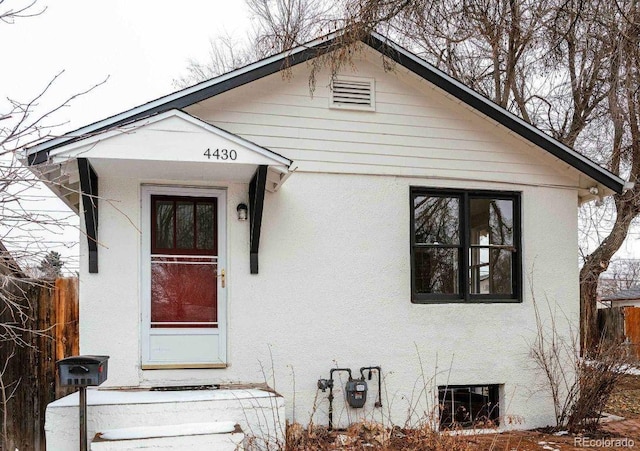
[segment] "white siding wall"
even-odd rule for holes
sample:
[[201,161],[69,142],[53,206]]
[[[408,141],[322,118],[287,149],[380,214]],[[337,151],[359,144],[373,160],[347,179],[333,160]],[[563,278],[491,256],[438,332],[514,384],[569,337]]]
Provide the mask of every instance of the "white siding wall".
[[[228,185],[228,223],[229,368],[211,370],[140,370],[140,305],[138,276],[140,261],[140,187],[141,180],[100,178],[101,194],[108,199],[118,199],[117,210],[103,200],[100,207],[100,241],[107,247],[100,249],[100,274],[88,274],[83,263],[81,278],[81,352],[111,355],[108,385],[130,386],[174,383],[261,382],[275,371],[276,389],[287,398],[287,417],[306,422],[314,404],[316,381],[337,365],[357,369],[362,366],[382,365],[384,381],[383,409],[373,409],[375,387],[372,383],[366,410],[348,412],[339,394],[335,397],[336,422],[342,425],[357,414],[391,417],[398,424],[405,421],[409,404],[435,395],[422,393],[421,373],[437,379],[427,386],[450,384],[504,384],[504,412],[524,418],[521,428],[553,423],[552,412],[532,369],[533,364],[528,354],[535,332],[532,290],[546,315],[548,303],[561,310],[559,325],[565,329],[564,314],[577,326],[578,310],[575,191],[500,184],[447,182],[429,186],[522,190],[525,300],[520,304],[458,304],[418,305],[410,303],[409,214],[409,185],[426,185],[424,180],[397,177],[300,173],[292,176],[279,192],[266,196],[260,254],[260,274],[249,275],[249,223],[233,220],[236,204],[247,199],[247,185]],[[316,423],[327,424],[326,394],[319,394]],[[296,390],[295,412],[292,396],[294,373]]]
[[291,78],[276,74],[186,108],[191,114],[297,161],[300,171],[339,172],[419,176],[481,180],[510,181],[517,180],[524,183],[576,186],[578,177],[575,172],[566,170],[567,165],[509,134],[502,127],[462,106],[460,101],[449,98],[436,88],[398,68],[397,72],[385,72],[379,65],[379,57],[374,51],[364,51],[357,63],[356,73],[345,68],[344,74],[375,78],[376,112],[329,109],[329,75],[325,72],[318,74],[316,90],[311,94],[309,88],[308,67],[301,65],[291,68]]

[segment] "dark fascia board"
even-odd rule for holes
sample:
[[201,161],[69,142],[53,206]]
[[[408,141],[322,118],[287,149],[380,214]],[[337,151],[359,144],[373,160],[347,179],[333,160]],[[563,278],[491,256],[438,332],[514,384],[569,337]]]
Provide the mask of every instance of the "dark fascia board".
[[[27,160],[30,165],[40,164],[48,160],[49,152],[54,149],[87,136],[172,109],[181,109],[211,97],[312,59],[334,49],[340,33],[336,32],[287,52],[281,53],[212,79],[155,100],[38,145],[27,150]],[[373,32],[361,40],[366,44],[407,69],[509,129],[605,186],[618,193],[623,192],[625,181],[617,176],[491,101],[380,34]]]
[[336,40],[336,33],[292,50],[273,56],[179,91],[83,127],[57,138],[52,139],[27,149],[27,160],[30,165],[36,165],[47,161],[51,150],[85,138],[89,136],[173,109],[181,109],[222,93],[304,62],[323,54],[332,47]]
[[522,137],[545,150],[605,186],[618,193],[623,192],[625,181],[609,171],[603,168],[591,160],[553,138],[485,97],[402,47],[396,44],[379,34],[374,32],[369,36],[367,44],[376,50],[417,75],[428,81],[475,109],[506,127]]

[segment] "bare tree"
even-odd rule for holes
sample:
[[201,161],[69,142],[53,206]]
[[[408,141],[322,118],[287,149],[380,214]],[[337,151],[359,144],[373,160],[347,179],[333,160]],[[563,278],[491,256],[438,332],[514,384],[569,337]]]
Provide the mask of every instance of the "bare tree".
[[[241,39],[226,32],[210,40],[210,49],[208,61],[204,62],[193,60],[188,61],[186,73],[173,81],[174,87],[183,88],[208,79],[247,64],[287,50],[339,29],[345,31],[334,46],[336,50],[344,49],[356,42],[367,32],[376,28],[385,26],[402,12],[410,10],[424,10],[432,0],[246,0],[253,26],[247,35]],[[328,63],[335,68],[340,67],[349,60],[349,53],[339,51],[331,58],[321,58],[318,69]]]
[[254,21],[253,39],[256,45],[257,54],[263,57],[268,55],[282,52],[315,38],[324,31],[326,33],[331,20],[336,18],[328,1],[294,0],[245,0]]
[[250,63],[295,47],[335,28],[335,22],[337,17],[336,6],[328,1],[300,0],[245,0],[254,26],[245,37],[239,38],[227,32],[210,39],[210,47],[208,61],[188,60],[186,73],[173,81],[174,87],[183,88],[238,68]]
[[[67,106],[76,98],[94,89],[98,84],[83,92],[72,95],[56,106],[47,108],[41,105],[48,102],[48,93],[62,73],[58,73],[39,93],[26,101],[9,98],[0,100],[0,255],[2,263],[0,267],[0,416],[2,427],[0,441],[0,449],[11,449],[8,426],[13,411],[7,406],[20,387],[21,379],[8,379],[10,363],[22,349],[35,346],[41,337],[48,337],[50,331],[36,325],[27,293],[34,287],[43,287],[46,283],[38,279],[29,278],[23,269],[28,266],[35,266],[52,250],[55,238],[43,240],[43,236],[56,237],[67,225],[67,219],[76,216],[71,211],[64,213],[43,205],[46,197],[53,197],[52,193],[42,184],[42,179],[33,168],[28,169],[23,165],[21,149],[53,136],[53,131],[62,124],[55,121],[56,113]],[[11,26],[21,19],[41,14],[46,10],[37,6],[35,1],[15,7],[17,1],[0,0],[0,26]],[[52,168],[46,163],[39,167],[38,171],[46,172]],[[55,179],[50,184],[58,184]]]
[[228,33],[225,33],[209,40],[210,47],[207,61],[202,62],[191,58],[188,62],[185,74],[173,80],[173,85],[177,88],[184,88],[238,68],[248,64],[260,58],[260,55],[255,51],[255,47],[249,45],[249,41],[239,39]]
[[607,32],[603,37],[609,50],[604,81],[607,85],[606,97],[602,104],[603,129],[612,131],[606,163],[611,171],[624,177],[635,184],[634,188],[614,197],[616,216],[611,231],[585,259],[580,273],[581,289],[581,308],[582,344],[584,348],[589,349],[598,341],[596,303],[599,276],[606,270],[614,254],[619,250],[627,236],[632,223],[640,212],[640,188],[637,184],[640,177],[640,89],[640,4],[633,0],[619,0],[610,4],[606,15],[599,15],[598,19],[604,26]]
[[611,260],[607,271],[601,275],[598,290],[599,297],[612,295],[618,292],[631,289],[637,287],[640,283],[640,260],[636,259],[630,259],[616,258]]

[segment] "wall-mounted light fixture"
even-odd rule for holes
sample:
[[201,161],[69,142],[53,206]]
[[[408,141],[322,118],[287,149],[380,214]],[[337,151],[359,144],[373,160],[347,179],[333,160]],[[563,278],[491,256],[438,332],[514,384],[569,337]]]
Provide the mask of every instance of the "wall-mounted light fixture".
[[247,220],[248,216],[248,208],[246,204],[242,203],[238,204],[237,209],[238,220],[243,221]]

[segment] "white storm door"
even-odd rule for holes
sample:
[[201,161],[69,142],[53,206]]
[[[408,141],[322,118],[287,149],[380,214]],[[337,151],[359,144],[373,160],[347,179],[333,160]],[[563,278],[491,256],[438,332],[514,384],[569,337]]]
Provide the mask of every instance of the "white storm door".
[[143,190],[143,218],[146,222],[143,233],[143,293],[142,362],[143,368],[195,368],[225,366],[226,362],[226,216],[226,198],[224,190],[145,186]]

